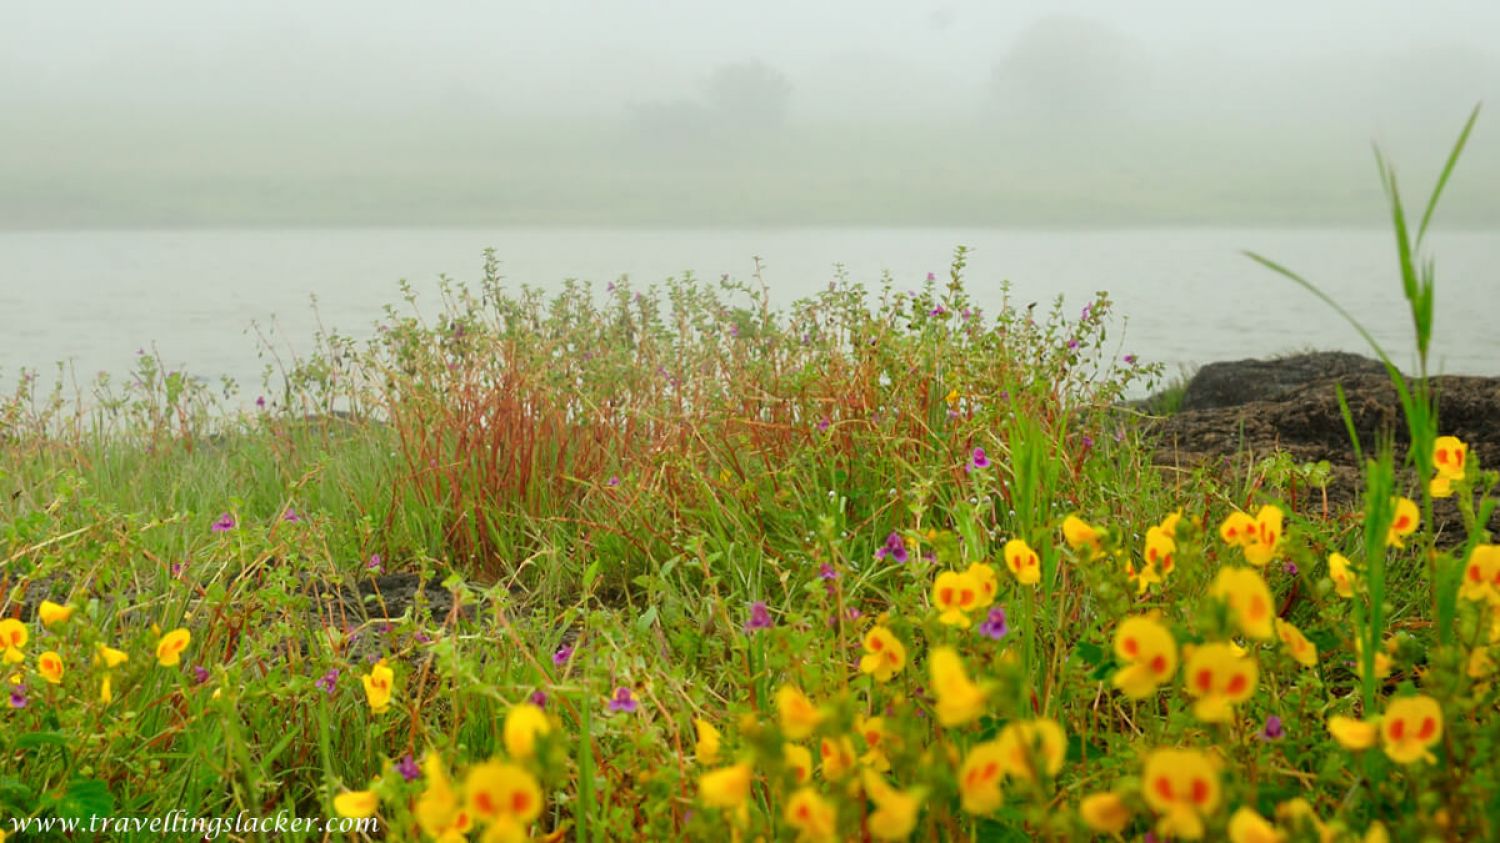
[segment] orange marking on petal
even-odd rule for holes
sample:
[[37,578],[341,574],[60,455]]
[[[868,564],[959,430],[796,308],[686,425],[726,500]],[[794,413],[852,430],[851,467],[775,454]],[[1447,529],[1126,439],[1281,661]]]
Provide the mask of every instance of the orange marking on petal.
[[1424,718],[1418,732],[1417,738],[1424,741],[1431,739],[1436,732],[1437,724],[1434,718],[1429,716]]
[[1230,680],[1226,689],[1228,694],[1238,694],[1244,691],[1248,684],[1248,678],[1243,674],[1236,673]]
[[1156,779],[1153,785],[1157,793],[1164,799],[1168,801],[1173,801],[1173,795],[1171,783],[1169,779],[1164,776]]
[[1202,691],[1206,692],[1212,689],[1213,681],[1212,671],[1208,669],[1203,669],[1198,672],[1195,679],[1197,687]]
[[1201,805],[1207,803],[1209,796],[1209,785],[1207,781],[1201,778],[1195,778],[1192,783],[1191,792],[1191,797],[1193,802]]

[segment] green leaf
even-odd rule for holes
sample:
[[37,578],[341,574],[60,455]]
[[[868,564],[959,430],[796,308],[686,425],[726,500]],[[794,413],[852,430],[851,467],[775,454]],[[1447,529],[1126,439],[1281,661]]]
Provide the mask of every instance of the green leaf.
[[106,783],[97,779],[76,779],[69,782],[65,791],[61,796],[48,800],[54,813],[60,817],[81,819],[96,816],[106,816],[112,813],[114,801]]
[[23,734],[17,739],[14,745],[15,749],[28,749],[48,746],[67,747],[69,741],[61,732],[51,731],[40,731]]

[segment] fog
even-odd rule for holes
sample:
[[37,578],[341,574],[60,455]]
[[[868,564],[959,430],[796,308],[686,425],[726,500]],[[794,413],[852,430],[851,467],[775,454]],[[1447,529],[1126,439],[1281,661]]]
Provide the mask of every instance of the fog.
[[[680,0],[508,2],[155,0],[143,3],[12,0],[0,6],[0,228],[203,225],[759,224],[1168,225],[1227,223],[1317,225],[1381,223],[1372,141],[1393,155],[1409,187],[1426,186],[1473,104],[1500,101],[1500,4],[1490,0],[1268,0],[1250,5],[1192,2],[780,0],[735,4]],[[1500,113],[1484,115],[1442,212],[1448,225],[1488,228],[1500,220]]]

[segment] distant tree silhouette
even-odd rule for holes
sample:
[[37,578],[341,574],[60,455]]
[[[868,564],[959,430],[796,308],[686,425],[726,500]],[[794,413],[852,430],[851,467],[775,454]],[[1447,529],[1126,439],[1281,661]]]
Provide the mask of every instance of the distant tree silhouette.
[[757,58],[724,65],[715,70],[707,82],[707,94],[709,105],[720,113],[720,118],[742,127],[778,128],[785,123],[792,93],[792,85],[783,74]]
[[1090,122],[1122,116],[1130,107],[1134,88],[1143,71],[1135,46],[1125,34],[1107,24],[1083,18],[1054,16],[1038,20],[1025,30],[993,70],[992,86],[998,108],[1005,116],[1069,123]]

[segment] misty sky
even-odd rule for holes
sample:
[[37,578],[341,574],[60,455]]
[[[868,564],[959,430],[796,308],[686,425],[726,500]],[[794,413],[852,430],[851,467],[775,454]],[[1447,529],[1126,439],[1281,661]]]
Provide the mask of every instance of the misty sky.
[[[1368,143],[1379,140],[1417,180],[1425,181],[1475,101],[1500,101],[1500,3],[1493,0],[1204,2],[897,2],[893,0],[580,2],[310,2],[202,0],[137,3],[11,0],[0,9],[0,226],[332,223],[607,222],[1177,223],[1203,221],[1369,222],[1379,194]],[[1500,153],[1500,114],[1482,119],[1447,210],[1456,221],[1480,226],[1500,219]]]

